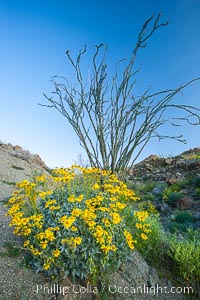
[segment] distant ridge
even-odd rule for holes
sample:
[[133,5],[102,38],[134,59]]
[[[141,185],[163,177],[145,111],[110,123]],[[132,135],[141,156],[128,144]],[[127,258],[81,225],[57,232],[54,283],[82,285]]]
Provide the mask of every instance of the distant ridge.
[[1,142],[0,143],[0,149],[1,149],[5,151],[12,156],[26,161],[31,164],[32,163],[34,163],[46,170],[48,171],[49,169],[41,158],[38,154],[32,154],[27,150],[23,150],[23,148],[21,146],[17,145],[13,146],[11,143],[5,144]]

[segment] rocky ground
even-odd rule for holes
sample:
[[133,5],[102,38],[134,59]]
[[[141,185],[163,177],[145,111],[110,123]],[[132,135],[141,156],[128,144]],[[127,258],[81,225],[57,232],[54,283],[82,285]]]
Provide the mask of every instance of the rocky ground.
[[[24,300],[28,299],[37,300],[54,299],[54,292],[56,288],[63,292],[63,287],[69,287],[69,294],[62,296],[59,291],[56,299],[94,299],[95,294],[87,290],[82,289],[78,286],[74,287],[68,280],[57,286],[42,274],[35,273],[33,270],[27,268],[24,262],[25,253],[20,253],[17,257],[8,251],[8,245],[12,245],[12,251],[16,245],[21,245],[22,241],[12,234],[12,230],[8,225],[10,220],[5,215],[6,209],[3,205],[5,200],[9,198],[15,186],[15,182],[20,181],[25,178],[29,179],[35,172],[48,172],[48,169],[38,155],[32,155],[29,151],[25,151],[19,146],[13,146],[10,144],[0,144],[0,300]],[[138,252],[135,252],[126,266],[116,274],[113,275],[109,293],[110,299],[124,299],[147,300],[154,299],[171,300],[173,295],[173,300],[185,300],[185,296],[181,294],[161,293],[161,288],[169,290],[173,284],[168,279],[164,278],[160,279],[156,271],[147,264]],[[174,170],[174,160],[162,159],[163,169],[157,168],[158,158],[153,156],[143,163],[150,172],[144,171],[144,165],[137,165],[129,177],[132,182],[137,178],[148,175],[155,180],[165,181],[169,184],[183,176],[181,170],[186,167],[186,162],[180,160]],[[200,203],[194,201],[192,195],[187,195],[187,199],[176,205],[186,206],[196,216],[197,224],[199,221],[199,214],[196,209]],[[187,172],[196,170],[199,175],[199,165],[189,165]],[[160,210],[165,210],[165,205],[161,203]],[[154,287],[160,288],[154,296]],[[138,293],[134,290],[137,286],[142,293]],[[37,287],[41,289],[37,292]],[[151,292],[146,291],[151,288]]]
[[[161,216],[162,222],[165,229],[172,228],[175,221],[176,214],[180,213],[191,216],[190,224],[185,225],[190,225],[194,228],[200,228],[200,148],[194,148],[183,153],[175,157],[167,158],[162,158],[155,155],[152,155],[134,166],[130,173],[129,180],[134,186],[140,190],[140,195],[144,195],[143,200],[151,201],[159,212]],[[171,190],[170,196],[168,200],[164,199],[165,189]]]
[[30,299],[34,300],[45,299],[50,299],[43,294],[37,295],[35,292],[36,286],[42,283],[44,284],[48,281],[44,276],[37,274],[31,270],[24,267],[23,265],[24,259],[24,255],[23,253],[18,256],[7,255],[8,249],[8,245],[14,246],[22,244],[22,241],[14,235],[13,236],[12,230],[9,226],[9,218],[5,216],[6,210],[3,204],[6,199],[11,196],[11,194],[15,187],[15,182],[21,181],[23,179],[30,178],[35,170],[45,172],[46,168],[40,157],[36,155],[32,155],[27,151],[25,151],[19,146],[14,147],[10,144],[6,145],[1,143],[0,148],[0,300],[21,300]]

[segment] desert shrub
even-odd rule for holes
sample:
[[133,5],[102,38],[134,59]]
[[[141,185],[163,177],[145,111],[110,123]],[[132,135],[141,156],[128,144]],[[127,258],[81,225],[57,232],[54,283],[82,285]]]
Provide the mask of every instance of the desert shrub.
[[25,238],[23,247],[32,254],[32,258],[31,263],[37,271],[44,271],[50,275],[57,276],[62,278],[68,275],[72,276],[74,280],[77,278],[95,284],[103,281],[104,274],[108,274],[112,271],[117,269],[123,263],[133,250],[136,243],[146,239],[149,231],[149,225],[145,222],[149,214],[145,211],[136,211],[132,216],[132,226],[128,220],[127,210],[130,202],[139,200],[135,195],[133,191],[128,189],[126,185],[109,172],[94,168],[86,169],[76,166],[66,169],[54,169],[51,176],[43,175],[33,177],[33,181],[24,180],[16,185],[18,188],[14,192],[7,205],[9,206],[8,214],[11,218],[10,226],[14,226],[14,233]]
[[174,222],[170,222],[170,224],[168,226],[169,231],[172,233],[183,233],[187,231],[189,229],[187,228],[191,228],[194,226],[190,223],[182,223]]
[[16,170],[24,170],[24,168],[14,165],[11,166],[11,167]]
[[144,201],[138,204],[138,208],[141,210],[142,210],[149,211],[147,212],[151,215],[152,214],[159,214],[155,207],[151,202],[152,201],[147,200],[149,201]]
[[178,186],[172,186],[164,190],[163,195],[163,200],[167,201],[168,203],[173,205],[174,203],[175,202],[183,197],[182,193],[179,192],[179,188],[176,187]]
[[172,193],[176,193],[178,194],[181,190],[182,186],[180,185],[180,181],[179,183],[176,183],[172,185],[171,186],[164,189],[163,194],[163,199],[167,201],[169,199],[169,195]]
[[192,214],[186,211],[180,211],[176,213],[174,217],[175,221],[175,222],[180,223],[189,223],[193,221],[193,217]]
[[193,186],[198,189],[199,187],[200,189],[200,176],[195,176],[192,181]]
[[1,180],[2,183],[9,185],[15,186],[16,184],[17,183],[13,181]]
[[168,195],[168,203],[173,204],[175,203],[173,202],[175,202],[183,197],[184,196],[180,193],[176,192],[170,192]]
[[182,275],[185,280],[192,282],[194,286],[200,281],[200,236],[199,231],[190,229],[181,239],[175,234],[169,239],[170,249],[169,254],[176,263],[179,269],[180,274]]
[[200,151],[199,151],[195,154],[191,155],[187,155],[185,158],[189,160],[191,160],[198,159],[196,160],[200,159]]
[[147,193],[152,192],[152,191],[156,185],[156,183],[154,182],[147,182],[149,183],[144,184],[142,188],[142,192],[145,193]]
[[179,211],[175,213],[174,217],[174,221],[169,224],[168,228],[171,233],[175,233],[178,232],[182,233],[187,231],[188,229],[193,227],[192,221],[193,223],[194,218],[193,218],[192,214],[186,211]]
[[137,243],[136,246],[137,249],[142,255],[146,260],[148,262],[152,265],[158,267],[160,267],[163,263],[165,257],[167,244],[166,239],[166,233],[165,233],[158,215],[150,215],[147,219],[146,221],[149,226],[151,230],[148,234],[148,238],[145,242],[141,241],[141,243]]
[[182,180],[175,184],[181,188],[184,188],[186,186],[192,186],[196,188],[200,187],[200,176],[198,175],[191,175],[187,178]]
[[183,179],[179,181],[175,184],[175,186],[177,189],[177,191],[179,191],[183,188],[184,188],[189,185],[191,184],[191,179],[190,178],[187,178]]
[[20,247],[10,242],[5,242],[3,246],[6,248],[6,251],[0,251],[0,257],[15,257],[19,256],[21,250]]
[[143,182],[131,183],[130,182],[127,184],[130,189],[134,190],[135,194],[139,197],[140,197],[141,200],[148,201],[148,200],[151,201],[155,200],[155,198],[153,194],[151,193],[154,188],[155,188],[156,184],[157,183],[152,182],[144,183]]
[[195,191],[195,197],[200,200],[200,188],[197,188]]
[[149,193],[145,194],[141,196],[141,200],[147,201],[148,202],[156,200],[156,195],[155,197],[152,193]]
[[144,176],[143,174],[142,180],[145,182],[149,181],[150,179],[151,181],[151,175],[149,174],[145,174]]

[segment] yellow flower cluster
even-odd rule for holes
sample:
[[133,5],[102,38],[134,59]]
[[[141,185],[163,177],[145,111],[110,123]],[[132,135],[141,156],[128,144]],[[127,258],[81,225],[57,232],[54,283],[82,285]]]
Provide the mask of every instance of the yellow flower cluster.
[[46,269],[46,271],[50,269],[51,266],[54,262],[54,257],[49,257],[45,259],[44,262],[43,267],[45,271]]
[[148,212],[146,211],[136,211],[134,214],[134,215],[139,221],[144,222],[148,217]]
[[138,243],[137,242],[136,240],[133,240],[133,238],[131,234],[126,230],[124,230],[124,235],[126,239],[127,245],[128,243],[129,248],[133,250],[135,247],[134,248],[134,243]]
[[81,202],[83,200],[84,196],[85,195],[79,195],[77,198],[76,196],[72,194],[72,195],[69,196],[68,201],[73,203],[74,202]]
[[71,181],[75,177],[75,173],[74,173],[72,168],[72,170],[69,168],[65,169],[63,168],[59,168],[61,169],[56,169],[52,171],[54,178],[53,176],[54,181],[62,183],[66,183]]
[[67,243],[70,247],[75,248],[79,245],[81,244],[82,240],[82,238],[78,236],[76,237],[71,237],[67,242]]
[[73,224],[75,222],[76,218],[72,216],[68,217],[66,216],[64,216],[60,218],[60,223],[62,223],[62,224],[65,228],[66,229],[70,228]]
[[147,234],[151,232],[150,225],[151,224],[145,223],[144,223],[148,217],[149,216],[148,212],[143,210],[144,211],[138,211],[134,213],[135,218],[139,221],[137,223],[136,221],[135,227],[140,230],[140,236],[143,240],[147,240],[148,238]]
[[[127,203],[139,200],[133,191],[128,189],[125,183],[118,180],[116,176],[109,171],[101,170],[95,168],[85,169],[75,165],[70,168],[64,169],[64,168],[53,170],[50,176],[45,175],[35,176],[32,182],[25,180],[17,184],[17,189],[12,195],[8,202],[9,209],[7,213],[11,218],[10,226],[14,226],[14,234],[26,237],[23,246],[41,261],[43,269],[47,271],[55,265],[62,265],[62,260],[66,261],[66,256],[73,257],[77,253],[87,252],[83,256],[83,260],[91,259],[91,254],[99,256],[99,261],[106,261],[114,256],[114,252],[119,251],[126,251],[122,248],[126,245],[127,251],[133,250],[136,242],[133,238],[134,233],[126,230],[126,216],[124,213],[127,207]],[[140,233],[142,239],[147,239],[147,235],[150,230],[148,224],[144,224],[149,214],[145,211],[138,212],[133,215],[137,219],[136,228],[142,231]],[[90,247],[94,247],[92,253]],[[85,261],[81,264],[84,265]]]
[[152,203],[151,201],[143,201],[145,202],[141,202],[138,206],[138,207],[140,210],[144,210],[148,212],[150,214],[159,214],[155,207]]

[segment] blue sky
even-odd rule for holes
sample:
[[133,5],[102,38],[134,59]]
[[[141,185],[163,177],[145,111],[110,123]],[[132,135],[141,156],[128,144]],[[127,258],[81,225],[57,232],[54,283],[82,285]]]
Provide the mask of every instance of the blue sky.
[[[107,60],[112,67],[118,59],[130,56],[139,31],[145,20],[153,14],[162,13],[162,21],[170,20],[169,26],[158,30],[148,43],[147,48],[142,50],[138,56],[137,63],[142,66],[137,78],[137,88],[142,91],[151,85],[153,91],[176,87],[195,77],[200,77],[200,0],[144,0],[102,1],[32,0],[0,0],[0,97],[0,140],[6,143],[18,144],[33,153],[38,153],[49,167],[69,166],[77,160],[78,153],[84,153],[75,134],[64,118],[55,111],[39,106],[38,103],[46,103],[42,93],[50,94],[53,88],[50,82],[51,77],[55,75],[70,77],[70,74],[65,53],[68,48],[74,56],[86,43],[90,54],[95,44],[105,43],[109,45]],[[158,141],[154,140],[147,146],[140,158],[140,160],[151,154],[174,155],[193,147],[200,147],[199,140],[200,127],[181,126],[178,132],[183,134],[187,141],[187,146],[171,140]],[[186,89],[184,94],[178,98],[180,102],[200,107],[200,81]],[[171,128],[164,128],[167,132],[171,133]]]

